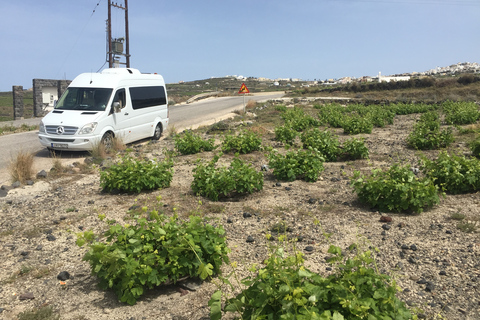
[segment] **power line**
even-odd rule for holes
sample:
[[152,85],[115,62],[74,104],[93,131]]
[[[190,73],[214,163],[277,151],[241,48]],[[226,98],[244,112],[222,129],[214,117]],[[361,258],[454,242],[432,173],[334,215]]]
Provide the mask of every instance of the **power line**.
[[66,62],[70,56],[77,44],[82,35],[83,35],[84,31],[91,20],[96,11],[96,10],[99,6],[102,0],[99,0],[92,11],[92,12],[88,20],[83,27],[78,36],[76,40],[70,50],[66,56],[59,69],[57,72],[57,76],[60,73],[64,66]]

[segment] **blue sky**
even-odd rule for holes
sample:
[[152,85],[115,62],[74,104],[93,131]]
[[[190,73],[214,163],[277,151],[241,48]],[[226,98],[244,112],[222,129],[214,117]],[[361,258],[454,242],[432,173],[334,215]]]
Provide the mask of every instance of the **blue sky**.
[[[143,72],[156,72],[163,75],[167,83],[196,80],[228,75],[237,75],[274,78],[298,78],[309,80],[345,77],[375,76],[381,71],[383,75],[426,70],[459,62],[480,62],[480,1],[476,0],[265,0],[207,0],[201,1],[129,0],[129,13],[131,66]],[[3,65],[0,74],[0,91],[10,91],[13,85],[22,85],[26,89],[32,87],[32,78],[57,79],[72,79],[81,72],[95,72],[101,69],[106,60],[106,38],[107,0],[30,0],[16,1],[0,0],[0,57]],[[123,37],[123,10],[112,9],[113,37]]]

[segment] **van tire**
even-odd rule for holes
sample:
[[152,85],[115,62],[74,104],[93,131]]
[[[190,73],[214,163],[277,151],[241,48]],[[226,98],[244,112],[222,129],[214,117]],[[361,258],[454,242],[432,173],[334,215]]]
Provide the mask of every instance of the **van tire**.
[[159,140],[162,134],[162,127],[161,123],[158,123],[156,127],[155,128],[153,136],[152,135],[152,140]]
[[103,136],[101,140],[101,144],[104,146],[105,150],[109,150],[112,149],[113,145],[113,134],[110,132],[106,132]]

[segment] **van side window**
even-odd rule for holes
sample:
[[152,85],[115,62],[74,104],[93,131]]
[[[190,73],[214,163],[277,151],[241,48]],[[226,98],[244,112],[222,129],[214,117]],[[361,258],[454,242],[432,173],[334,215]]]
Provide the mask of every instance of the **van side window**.
[[130,95],[133,109],[138,109],[151,107],[161,105],[167,104],[165,89],[163,86],[150,86],[148,87],[133,87],[129,88]]
[[126,103],[126,100],[125,89],[118,89],[116,93],[113,100],[113,103],[118,102],[119,102],[120,106],[121,109],[125,107]]

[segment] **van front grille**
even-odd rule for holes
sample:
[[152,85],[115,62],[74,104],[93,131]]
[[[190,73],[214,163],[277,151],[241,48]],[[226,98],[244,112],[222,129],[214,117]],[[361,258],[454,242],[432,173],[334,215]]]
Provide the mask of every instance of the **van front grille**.
[[76,140],[74,139],[64,139],[50,138],[49,140],[53,142],[73,143]]
[[73,135],[77,132],[78,128],[79,127],[69,126],[60,126],[48,125],[44,128],[46,128],[46,132],[47,134],[58,135]]

